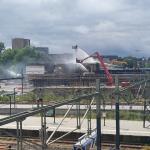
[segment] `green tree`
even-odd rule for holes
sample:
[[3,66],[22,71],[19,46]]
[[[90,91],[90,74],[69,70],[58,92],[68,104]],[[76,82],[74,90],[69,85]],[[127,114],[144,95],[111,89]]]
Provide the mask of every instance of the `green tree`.
[[130,57],[126,57],[125,56],[124,61],[127,62],[127,67],[130,68],[137,68],[138,67],[137,64],[137,58],[136,57],[128,56]]
[[12,50],[10,49],[8,49],[4,51],[1,55],[0,59],[0,63],[3,65],[7,64],[12,60],[14,55]]
[[15,63],[21,62],[28,63],[26,62],[30,63],[28,62],[34,62],[35,60],[40,58],[41,57],[40,54],[36,52],[34,47],[25,47],[27,48],[18,49],[16,50],[15,55],[13,61]]
[[28,63],[32,62],[31,63],[36,61],[40,59],[41,57],[41,55],[37,52],[36,51],[34,47],[25,47],[27,48],[17,49],[6,49],[2,54],[1,52],[0,59],[0,65],[13,64],[11,65],[15,64],[14,65],[18,63],[22,63],[24,64]]

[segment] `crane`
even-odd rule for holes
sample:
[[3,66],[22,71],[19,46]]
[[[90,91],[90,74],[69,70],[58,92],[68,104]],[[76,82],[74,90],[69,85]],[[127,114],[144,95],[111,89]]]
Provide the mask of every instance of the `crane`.
[[[97,52],[94,53],[90,55],[87,54],[84,50],[80,49],[80,54],[79,52],[78,57],[76,54],[76,62],[78,63],[82,63],[89,58],[97,58],[101,66],[104,70],[105,75],[108,81],[108,85],[111,86],[113,85],[113,78],[108,69],[105,63],[104,62],[103,57]],[[130,85],[130,82],[126,81],[122,82],[121,83],[121,87],[126,87]],[[79,50],[77,45],[72,47],[72,48],[76,50],[77,53],[77,50]],[[94,63],[97,61],[94,62],[95,61],[91,61],[92,63],[95,62]],[[126,63],[125,61],[124,63]]]
[[104,70],[106,77],[108,81],[108,85],[113,85],[113,80],[112,76],[109,72],[109,71],[106,66],[103,60],[103,57],[97,52],[96,52],[91,55],[81,60],[78,60],[78,62],[82,63],[87,59],[91,57],[96,58],[97,58],[101,66]]
[[[92,53],[94,54],[89,55],[83,50],[78,47],[78,45],[74,45],[76,46],[72,46],[72,49],[75,49],[76,53],[76,62],[81,63],[81,64],[86,60],[89,58],[93,58],[91,57],[96,58],[97,58],[101,66],[104,70],[104,72],[108,81],[108,85],[112,86],[113,84],[113,79],[111,74],[110,73],[103,60],[103,58],[98,52]],[[80,50],[80,54],[79,52]]]

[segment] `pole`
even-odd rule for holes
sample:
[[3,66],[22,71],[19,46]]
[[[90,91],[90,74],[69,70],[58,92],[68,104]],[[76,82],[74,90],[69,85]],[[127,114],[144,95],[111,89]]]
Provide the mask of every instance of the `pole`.
[[106,123],[105,125],[106,119],[106,106],[105,99],[103,99],[103,113],[104,125],[105,127]]
[[23,77],[24,79],[23,74],[23,69],[22,69],[21,73],[22,77],[21,80],[22,88],[22,92],[21,90],[23,96]]
[[17,121],[17,150],[19,150],[20,146],[19,131],[19,121]]
[[117,94],[116,92],[116,100],[115,107],[116,121],[116,150],[120,150],[120,121],[119,106],[119,87],[118,76],[116,76],[115,80],[116,90]]
[[[42,146],[42,150],[45,150],[47,146],[46,143],[46,114],[45,109],[42,113],[41,111],[41,140]],[[43,100],[41,97],[39,100],[40,104],[41,102],[41,107],[43,107]]]
[[77,112],[76,110],[77,122],[77,129],[80,129],[81,128],[80,117],[80,103],[79,101],[76,105],[76,108]]
[[106,125],[105,120],[106,117],[104,117],[104,127]]
[[22,119],[20,122],[20,150],[24,149],[23,148],[23,144],[22,141],[23,143],[22,138]]
[[55,114],[55,108],[53,108],[53,112],[54,124],[56,123]]
[[143,128],[145,128],[146,116],[146,99],[144,99],[144,108],[143,121]]
[[89,110],[87,116],[89,117],[87,118],[88,124],[88,135],[92,134],[91,133],[91,104],[90,106],[91,102],[91,99],[90,101],[88,100],[89,101],[87,107]]
[[44,114],[43,118],[44,116],[44,122],[43,123],[44,127],[43,131],[44,129],[43,133],[44,133],[43,137],[44,135],[44,145],[43,146],[45,150],[47,147],[46,141],[47,139],[46,126],[46,111],[44,110],[43,114],[44,112],[43,116]]
[[[97,132],[97,150],[101,150],[101,111],[100,104],[101,106],[100,101],[100,96],[97,96],[96,99],[96,118]],[[100,80],[98,79],[96,79],[96,88],[97,92],[100,92]]]
[[13,94],[14,98],[14,109],[15,107],[16,101],[16,97],[15,88],[14,89],[14,96]]
[[11,96],[9,96],[10,102],[10,117],[11,115]]

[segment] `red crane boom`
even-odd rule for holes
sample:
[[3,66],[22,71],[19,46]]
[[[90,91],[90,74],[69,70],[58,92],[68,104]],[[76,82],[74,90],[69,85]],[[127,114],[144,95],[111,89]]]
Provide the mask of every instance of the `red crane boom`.
[[113,80],[112,76],[109,72],[109,71],[104,63],[103,58],[98,52],[96,52],[94,53],[88,57],[84,58],[86,59],[80,60],[81,63],[85,60],[91,57],[93,57],[97,58],[101,65],[101,66],[104,70],[106,77],[108,81],[109,86],[110,85],[113,85]]

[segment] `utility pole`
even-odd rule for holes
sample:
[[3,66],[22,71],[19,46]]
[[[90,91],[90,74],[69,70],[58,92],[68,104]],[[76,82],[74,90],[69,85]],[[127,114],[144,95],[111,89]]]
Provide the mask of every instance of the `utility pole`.
[[115,107],[116,121],[116,150],[120,150],[120,119],[119,104],[119,85],[118,76],[116,76],[115,79],[115,87],[116,85],[115,91],[116,89],[116,93],[115,100],[116,98]]
[[21,119],[16,121],[17,125],[16,135],[17,141],[17,150],[23,150],[23,134],[22,130],[23,132],[22,128],[22,124],[25,119],[26,118],[21,118]]
[[9,95],[10,105],[10,117],[11,115],[11,108],[12,110],[11,103],[11,95]]
[[16,96],[15,87],[14,90],[14,94],[13,92],[14,96],[13,94],[14,102],[14,107],[15,109],[16,100]]
[[[47,146],[46,141],[46,114],[45,109],[42,113],[41,111],[41,126],[42,140],[41,138],[42,146],[42,150],[46,150]],[[43,107],[43,100],[41,97],[39,100],[41,104],[41,107]]]
[[98,96],[96,96],[96,118],[97,132],[97,150],[101,150],[101,109],[100,94],[100,80],[98,79],[96,79],[96,91],[99,92]]

